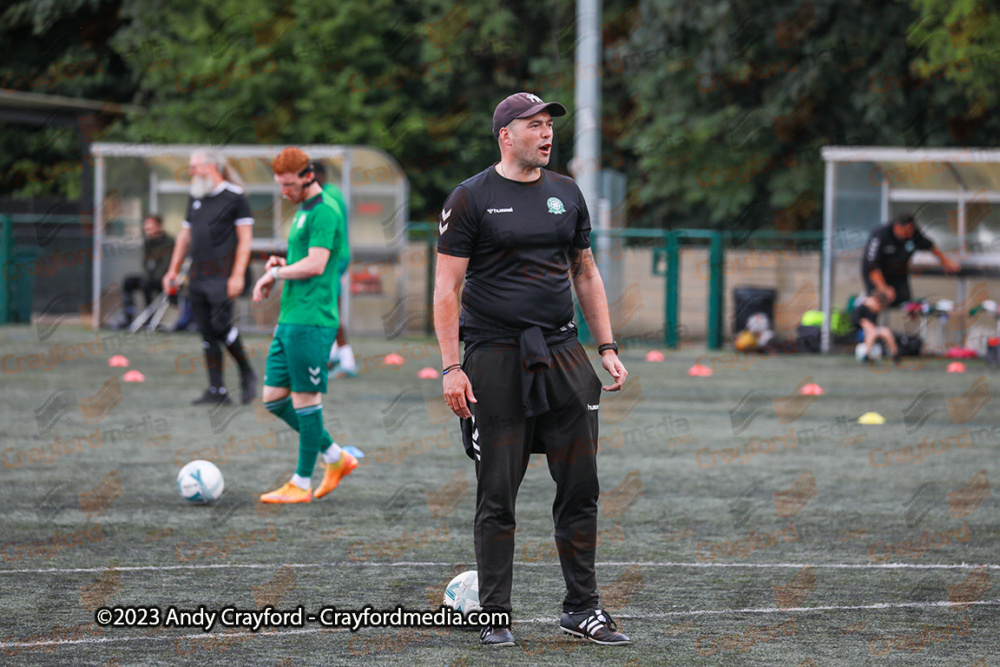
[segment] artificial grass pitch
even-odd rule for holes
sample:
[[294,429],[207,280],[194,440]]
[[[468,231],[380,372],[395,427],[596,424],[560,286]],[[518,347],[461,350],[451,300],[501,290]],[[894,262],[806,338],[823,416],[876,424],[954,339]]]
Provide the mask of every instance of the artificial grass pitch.
[[[420,367],[441,365],[435,341],[352,340],[359,357],[359,377],[331,382],[323,410],[326,429],[341,443],[365,451],[363,462],[329,497],[307,504],[267,507],[254,499],[288,479],[297,457],[297,437],[258,404],[214,410],[189,405],[207,384],[197,335],[126,335],[62,325],[54,329],[0,328],[3,399],[0,403],[0,650],[5,664],[274,664],[539,665],[858,664],[987,665],[1000,653],[999,577],[1000,517],[993,487],[1000,478],[1000,418],[992,397],[1000,378],[973,361],[965,374],[946,374],[944,360],[915,360],[900,366],[861,366],[850,356],[750,356],[692,348],[667,353],[663,364],[643,361],[647,348],[624,348],[622,357],[631,373],[624,393],[602,397],[599,466],[602,490],[598,543],[598,578],[604,604],[634,642],[629,647],[604,648],[566,637],[557,628],[564,586],[552,535],[553,484],[542,457],[534,455],[519,494],[513,593],[515,648],[485,649],[474,632],[431,627],[340,629],[309,622],[300,628],[99,627],[94,617],[100,607],[275,610],[433,609],[453,575],[475,567],[472,540],[475,476],[436,380],[417,380]],[[211,459],[225,476],[225,494],[215,505],[193,506],[179,496],[175,481],[180,466],[197,458]],[[262,373],[269,337],[246,336],[253,365]],[[146,382],[123,383],[124,368],[107,367],[113,354],[124,354]],[[887,418],[883,426],[859,426],[856,418],[872,410]],[[809,381],[823,386],[823,396],[802,396],[797,391]],[[696,361],[715,370],[709,378],[687,376]],[[381,359],[392,351],[404,357],[404,366],[386,366]],[[238,388],[236,368],[226,368],[230,387]]]

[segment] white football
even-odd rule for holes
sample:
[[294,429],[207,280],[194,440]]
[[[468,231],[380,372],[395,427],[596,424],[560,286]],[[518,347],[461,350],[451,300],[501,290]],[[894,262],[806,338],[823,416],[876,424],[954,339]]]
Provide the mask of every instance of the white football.
[[480,610],[478,576],[476,569],[461,573],[451,580],[444,591],[443,605],[459,611],[464,614]]
[[213,463],[203,460],[197,460],[189,463],[180,470],[177,479],[178,488],[182,497],[192,503],[207,503],[215,501],[222,495],[224,488],[224,481],[221,471]]
[[757,336],[770,329],[770,321],[768,317],[765,313],[755,312],[748,317],[746,324],[746,329]]
[[876,341],[872,346],[870,350],[868,350],[863,342],[858,343],[855,350],[856,358],[859,362],[863,360],[866,354],[869,360],[874,361],[880,359],[883,353],[881,341]]

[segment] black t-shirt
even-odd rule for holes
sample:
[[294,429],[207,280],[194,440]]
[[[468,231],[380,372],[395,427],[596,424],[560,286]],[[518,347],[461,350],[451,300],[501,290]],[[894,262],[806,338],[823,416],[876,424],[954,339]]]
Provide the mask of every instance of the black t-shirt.
[[544,169],[537,181],[525,183],[504,178],[491,166],[458,186],[447,198],[439,218],[439,253],[469,259],[462,301],[462,327],[466,334],[478,332],[488,335],[516,333],[537,325],[545,332],[558,330],[574,320],[574,312],[569,275],[571,248],[585,249],[590,247],[590,219],[583,195],[572,179]]
[[935,245],[916,228],[912,239],[901,241],[894,236],[891,223],[874,229],[866,244],[862,267],[862,272],[867,285],[870,281],[869,274],[872,270],[880,269],[886,281],[890,286],[905,283],[908,276],[908,263],[915,250],[931,250]]
[[190,275],[192,279],[227,279],[231,273],[237,245],[236,226],[254,223],[248,201],[242,188],[228,182],[224,182],[209,195],[201,199],[190,198],[187,214],[183,226],[191,231],[190,252],[192,260]]
[[861,320],[866,319],[873,324],[877,324],[877,314],[867,306],[863,304],[857,306],[852,310],[850,319],[852,326],[852,331],[857,331],[861,329]]

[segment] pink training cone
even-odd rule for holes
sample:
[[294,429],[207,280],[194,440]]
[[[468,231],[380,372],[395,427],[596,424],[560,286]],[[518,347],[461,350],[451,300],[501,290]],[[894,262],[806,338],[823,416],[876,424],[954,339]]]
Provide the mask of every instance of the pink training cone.
[[692,377],[708,377],[713,374],[713,370],[706,366],[700,364],[696,364],[690,368],[687,374]]
[[663,362],[665,359],[665,355],[661,351],[655,350],[650,350],[645,356],[645,360],[648,362]]
[[966,366],[961,362],[951,362],[947,367],[946,371],[949,373],[962,373],[966,372]]
[[816,396],[823,395],[824,391],[821,386],[815,383],[810,383],[803,386],[800,391],[800,394],[805,395],[812,395]]
[[419,370],[417,374],[418,378],[423,379],[437,379],[440,375],[438,371],[434,368],[430,367],[426,367]]
[[384,364],[392,366],[402,366],[405,362],[402,356],[397,353],[391,353],[386,355],[384,359]]
[[109,367],[128,367],[129,363],[128,359],[122,355],[113,355],[108,361]]
[[124,374],[123,379],[126,382],[144,382],[146,377],[139,371],[134,369],[128,371]]

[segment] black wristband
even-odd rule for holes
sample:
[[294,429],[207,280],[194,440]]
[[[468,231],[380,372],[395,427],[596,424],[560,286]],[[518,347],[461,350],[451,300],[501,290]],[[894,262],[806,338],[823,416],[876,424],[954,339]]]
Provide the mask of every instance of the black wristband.
[[618,355],[619,349],[617,344],[614,340],[610,343],[602,344],[598,346],[598,354],[601,355],[608,350],[613,350]]
[[442,374],[442,375],[446,375],[449,372],[456,369],[461,368],[461,364],[460,363],[456,363],[443,369]]

